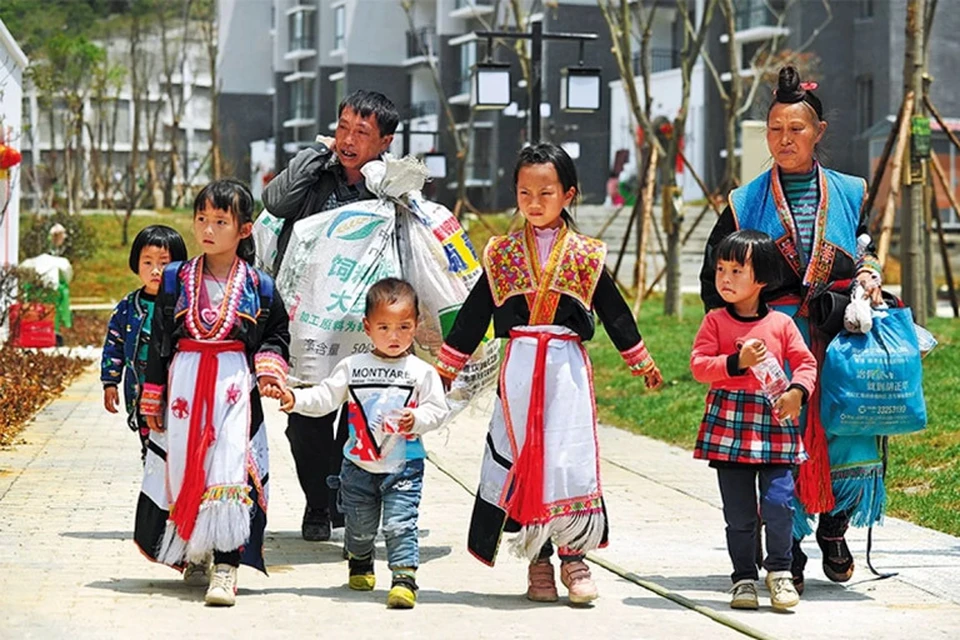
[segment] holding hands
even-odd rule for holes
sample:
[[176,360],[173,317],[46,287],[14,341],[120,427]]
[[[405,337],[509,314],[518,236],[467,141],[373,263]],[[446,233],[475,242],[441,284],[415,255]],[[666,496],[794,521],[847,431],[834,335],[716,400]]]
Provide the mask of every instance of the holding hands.
[[264,397],[280,400],[280,407],[281,411],[288,412],[292,410],[295,404],[295,400],[294,395],[290,389],[271,378],[262,378],[258,383],[261,395]]

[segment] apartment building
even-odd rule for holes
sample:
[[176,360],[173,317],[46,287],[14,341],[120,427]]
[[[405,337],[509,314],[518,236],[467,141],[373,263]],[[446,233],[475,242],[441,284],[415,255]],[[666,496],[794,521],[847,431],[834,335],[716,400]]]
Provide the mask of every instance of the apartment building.
[[[409,152],[437,151],[446,154],[448,176],[436,180],[434,198],[451,204],[457,192],[456,148],[439,95],[448,96],[456,129],[470,141],[464,181],[471,201],[481,209],[504,209],[513,205],[512,168],[516,153],[528,139],[528,99],[520,65],[510,43],[495,42],[489,58],[511,64],[511,104],[506,109],[491,111],[472,110],[471,85],[474,64],[488,59],[487,40],[477,38],[473,32],[513,25],[505,4],[486,0],[416,0],[412,4],[410,21],[399,3],[376,0],[274,0],[274,34],[276,166],[283,167],[293,154],[320,134],[332,133],[338,104],[344,95],[361,88],[381,91],[395,102],[404,118],[394,144],[396,154],[404,149],[403,131],[410,127]],[[601,202],[608,173],[609,109],[604,95],[599,112],[586,115],[560,111],[560,81],[562,68],[579,64],[577,44],[547,41],[543,47],[541,139],[564,144],[577,158],[586,202]],[[540,4],[523,3],[525,15],[543,20],[544,32],[586,32],[599,34],[599,39],[584,46],[584,65],[602,67],[604,78],[616,77],[607,27],[594,0],[561,0],[540,11]]]
[[[173,24],[166,35],[169,51],[183,51],[169,84],[164,72],[162,36],[155,30],[145,33],[139,47],[138,59],[146,82],[138,142],[142,164],[151,143],[160,156],[170,151],[172,138],[178,139],[178,171],[173,183],[187,185],[191,189],[209,181],[212,122],[213,81],[207,45],[196,23],[186,28]],[[272,43],[268,28],[273,0],[219,0],[218,5],[218,41],[216,67],[222,174],[250,180],[250,142],[272,135],[273,90],[271,72]],[[104,197],[118,197],[123,190],[135,134],[134,97],[128,76],[119,91],[109,90],[99,102],[94,92],[88,92],[83,109],[86,127],[83,144],[88,161],[92,149],[100,149],[99,162],[111,162],[105,174],[114,178]],[[59,98],[46,108],[35,88],[28,85],[23,95],[23,143],[25,171],[33,178],[34,157],[42,164],[64,155],[67,104]],[[100,42],[111,62],[131,69],[129,42],[123,33],[114,38]],[[23,195],[31,208],[38,205],[40,190],[46,186],[33,179]],[[92,196],[90,163],[84,179],[84,196]],[[154,201],[163,201],[157,192]]]

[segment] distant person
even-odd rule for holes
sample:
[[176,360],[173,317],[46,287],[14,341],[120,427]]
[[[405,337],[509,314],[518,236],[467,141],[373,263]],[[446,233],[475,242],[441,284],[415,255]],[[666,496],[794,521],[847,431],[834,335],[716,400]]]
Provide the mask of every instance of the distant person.
[[165,225],[151,225],[141,230],[132,243],[128,265],[139,278],[142,286],[125,296],[115,307],[109,322],[104,342],[101,363],[101,375],[104,408],[111,413],[117,413],[119,405],[119,386],[122,381],[128,426],[139,434],[141,445],[141,461],[145,460],[150,430],[138,409],[140,394],[143,387],[156,297],[160,286],[162,273],[168,263],[187,260],[187,250],[183,239],[177,231]]
[[[814,92],[816,83],[803,83],[795,67],[782,67],[767,118],[767,144],[775,166],[729,194],[729,205],[718,219],[708,241],[701,273],[701,296],[708,309],[723,307],[724,301],[716,287],[714,268],[716,247],[737,228],[763,231],[773,238],[778,250],[779,281],[764,292],[771,307],[792,316],[819,364],[831,339],[830,321],[814,323],[811,314],[825,297],[835,294],[848,301],[854,280],[859,280],[875,305],[881,302],[881,267],[873,252],[862,207],[866,193],[866,181],[825,168],[818,160],[818,147],[827,128],[822,102]],[[796,488],[800,508],[796,513],[794,531],[809,535],[814,514],[820,514],[815,536],[822,553],[823,572],[831,581],[846,582],[852,577],[855,562],[844,537],[849,524],[866,527],[882,520],[886,499],[878,437],[826,436],[820,419],[819,394],[815,392],[800,419],[805,447],[810,459],[799,469]],[[805,560],[800,537],[794,540],[792,573],[797,591],[803,593]]]
[[281,410],[311,416],[326,415],[347,401],[349,433],[340,474],[340,491],[345,514],[345,543],[349,558],[349,589],[370,591],[375,587],[374,541],[382,521],[392,582],[386,603],[389,608],[413,608],[417,598],[416,574],[419,564],[418,513],[423,484],[425,451],[420,436],[439,427],[448,411],[441,380],[434,368],[411,353],[418,322],[419,301],[413,287],[405,281],[389,277],[372,284],[367,294],[363,327],[373,344],[373,352],[348,356],[338,363],[329,378],[316,385],[272,394],[282,400]]
[[560,577],[573,604],[589,603],[599,596],[584,554],[607,544],[608,522],[600,483],[596,415],[589,359],[582,343],[595,335],[594,311],[634,376],[644,376],[647,388],[658,388],[663,379],[637,328],[636,321],[604,265],[606,247],[601,241],[578,234],[567,209],[580,193],[575,164],[568,154],[556,144],[542,143],[521,150],[513,174],[517,205],[526,222],[520,231],[492,238],[483,253],[484,273],[461,308],[441,350],[437,366],[441,376],[452,383],[484,338],[492,317],[496,337],[509,338],[501,370],[500,384],[481,467],[481,478],[468,535],[468,550],[483,563],[494,565],[503,531],[519,532],[512,545],[517,553],[529,561],[526,598],[547,603],[559,600],[551,557],[555,546],[561,563]]
[[[354,202],[376,198],[365,186],[361,169],[370,161],[379,159],[389,147],[399,121],[399,114],[393,103],[381,93],[361,90],[350,94],[339,104],[337,125],[332,146],[319,142],[301,150],[279,174],[264,187],[263,202],[268,212],[284,221],[278,240],[273,273],[277,274],[284,258],[294,224],[301,219]],[[327,416],[306,416],[295,410],[290,413],[286,432],[306,502],[301,529],[302,538],[312,541],[329,541],[332,527],[343,526],[343,517],[337,509],[337,491],[328,487],[327,479],[340,473],[343,445],[347,436],[346,411],[342,413],[337,427],[337,408],[333,408]]]
[[202,253],[189,261],[172,263],[165,268],[157,297],[140,409],[151,431],[133,538],[147,558],[178,568],[186,566],[184,578],[189,582],[204,582],[211,556],[214,565],[205,597],[207,605],[234,606],[237,588],[237,570],[241,562],[265,572],[263,553],[268,491],[268,446],[259,394],[285,385],[289,342],[288,315],[269,276],[252,268],[254,257],[252,234],[254,200],[248,188],[237,180],[223,179],[206,184],[194,201],[193,233]]
[[[770,309],[761,298],[765,290],[776,286],[778,251],[768,234],[747,229],[727,236],[715,249],[715,285],[726,306],[709,312],[704,318],[693,344],[690,365],[695,380],[711,384],[694,454],[716,468],[726,524],[727,549],[734,567],[731,608],[758,610],[759,604],[755,582],[758,578],[757,555],[758,518],[762,518],[766,531],[767,555],[763,562],[772,607],[778,611],[794,607],[800,600],[791,575],[794,486],[794,466],[806,460],[798,419],[802,406],[814,391],[817,363],[789,315]],[[759,366],[772,364],[792,372],[786,388],[779,397],[767,397],[758,377],[750,372]],[[757,496],[759,479],[759,517]]]
[[57,336],[57,345],[62,344],[62,338],[61,333],[63,329],[72,327],[72,316],[70,298],[70,288],[69,284],[73,277],[73,271],[70,261],[64,255],[66,248],[67,230],[61,223],[54,223],[48,233],[49,242],[48,250],[21,262],[21,268],[33,270],[39,277],[44,287],[54,292],[53,300],[54,310],[54,330]]

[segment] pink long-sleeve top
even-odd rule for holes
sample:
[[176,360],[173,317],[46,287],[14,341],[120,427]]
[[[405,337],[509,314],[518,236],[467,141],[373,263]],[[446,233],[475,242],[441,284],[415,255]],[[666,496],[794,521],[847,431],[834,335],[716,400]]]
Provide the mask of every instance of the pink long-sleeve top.
[[711,310],[705,317],[694,341],[691,357],[691,370],[696,381],[710,384],[712,389],[721,389],[729,391],[746,391],[758,393],[762,390],[758,380],[745,369],[738,369],[739,348],[749,339],[758,339],[763,341],[769,351],[786,370],[789,363],[790,387],[800,387],[804,393],[804,402],[812,395],[816,379],[817,362],[791,317],[779,311],[768,310],[763,305],[757,318],[739,318],[729,307]]

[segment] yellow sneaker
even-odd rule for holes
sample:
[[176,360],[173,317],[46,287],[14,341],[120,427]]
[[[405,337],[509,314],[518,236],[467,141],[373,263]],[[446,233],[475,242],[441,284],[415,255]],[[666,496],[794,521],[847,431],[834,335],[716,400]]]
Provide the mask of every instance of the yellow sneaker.
[[376,584],[376,577],[374,571],[373,557],[363,559],[359,559],[351,557],[348,562],[349,568],[349,577],[348,584],[350,589],[361,591],[369,591],[374,589]]
[[393,609],[410,609],[414,608],[417,598],[416,593],[418,589],[414,576],[405,573],[400,575],[394,575],[392,585],[387,598],[387,607]]

